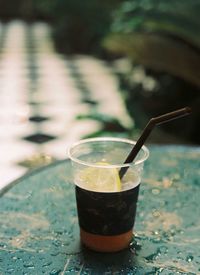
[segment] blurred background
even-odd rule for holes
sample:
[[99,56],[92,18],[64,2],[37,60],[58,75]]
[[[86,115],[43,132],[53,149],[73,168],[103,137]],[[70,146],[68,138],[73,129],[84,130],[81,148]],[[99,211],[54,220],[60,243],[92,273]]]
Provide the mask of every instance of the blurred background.
[[0,0],[0,168],[0,188],[27,172],[40,166],[67,157],[67,148],[73,142],[81,138],[104,135],[119,136],[136,139],[150,118],[189,105],[192,109],[192,116],[157,127],[147,142],[158,144],[177,144],[200,145],[200,20],[199,16],[200,4],[199,0],[125,0],[88,0],[84,1],[76,0]]

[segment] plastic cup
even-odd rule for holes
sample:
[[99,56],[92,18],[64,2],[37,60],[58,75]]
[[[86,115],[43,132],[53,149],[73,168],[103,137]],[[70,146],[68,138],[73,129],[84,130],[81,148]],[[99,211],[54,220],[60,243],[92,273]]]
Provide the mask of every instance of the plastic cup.
[[[73,178],[75,186],[76,198],[81,241],[84,245],[93,250],[101,252],[114,252],[119,251],[128,247],[132,239],[139,191],[144,161],[148,158],[149,154],[148,150],[144,145],[141,149],[133,163],[123,163],[129,153],[132,149],[136,142],[127,139],[107,137],[101,138],[94,138],[82,140],[72,145],[69,151],[69,156],[72,164]],[[124,167],[128,167],[126,172],[121,181],[119,177],[119,170]]]

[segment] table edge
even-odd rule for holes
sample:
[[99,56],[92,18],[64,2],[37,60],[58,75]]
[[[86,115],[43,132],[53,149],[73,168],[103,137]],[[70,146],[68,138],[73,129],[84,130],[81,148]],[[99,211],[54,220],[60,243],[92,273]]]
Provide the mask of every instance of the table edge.
[[17,180],[12,181],[5,186],[1,189],[0,190],[0,199],[6,193],[13,187],[21,181],[42,171],[43,170],[52,166],[56,166],[64,162],[68,162],[70,160],[68,159],[61,159],[63,160],[58,160],[46,165],[39,167],[27,172],[23,175],[16,179]]

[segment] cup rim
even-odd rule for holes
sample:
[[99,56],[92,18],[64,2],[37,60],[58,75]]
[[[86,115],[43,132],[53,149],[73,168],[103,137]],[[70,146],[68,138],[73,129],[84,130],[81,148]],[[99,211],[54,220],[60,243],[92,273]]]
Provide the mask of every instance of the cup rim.
[[129,167],[132,165],[138,165],[144,162],[149,156],[149,151],[148,149],[144,144],[141,149],[144,153],[144,156],[139,159],[135,161],[130,163],[114,164],[105,165],[97,164],[92,163],[81,160],[78,158],[74,157],[72,153],[73,149],[78,146],[82,144],[90,143],[91,142],[111,141],[122,142],[134,145],[136,144],[136,141],[125,138],[107,137],[94,137],[96,138],[91,138],[83,139],[79,141],[74,143],[69,147],[68,152],[69,159],[79,164],[92,167],[103,168],[107,169],[110,168],[116,168]]

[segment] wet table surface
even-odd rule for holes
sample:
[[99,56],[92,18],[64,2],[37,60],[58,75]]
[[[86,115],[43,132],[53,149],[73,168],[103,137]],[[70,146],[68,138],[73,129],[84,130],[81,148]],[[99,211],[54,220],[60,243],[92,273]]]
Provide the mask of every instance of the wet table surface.
[[111,254],[94,253],[80,246],[76,208],[75,204],[74,187],[71,181],[70,164],[68,160],[57,162],[28,174],[13,183],[6,189],[2,190],[0,201],[0,274],[114,274],[200,274],[200,205],[199,201],[200,181],[200,147],[164,146],[150,146],[150,157],[145,165],[143,181],[141,185],[135,229],[135,237],[129,249],[120,252]]

